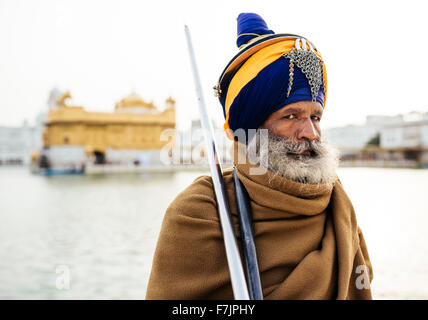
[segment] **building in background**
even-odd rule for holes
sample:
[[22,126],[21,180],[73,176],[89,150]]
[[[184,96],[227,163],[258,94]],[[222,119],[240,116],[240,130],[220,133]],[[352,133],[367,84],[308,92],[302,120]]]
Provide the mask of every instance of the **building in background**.
[[[152,168],[158,166],[161,172],[169,171],[164,167],[171,167],[170,171],[195,169],[207,167],[204,136],[199,119],[193,121],[189,129],[176,133],[175,102],[171,97],[166,99],[164,109],[160,110],[151,102],[147,102],[134,92],[117,102],[113,112],[90,112],[79,106],[71,106],[68,101],[72,96],[55,88],[50,91],[48,102],[48,111],[39,113],[33,125],[24,122],[22,126],[14,127],[0,126],[0,165],[25,165],[30,164],[33,171],[49,170],[67,173],[130,172],[153,172]],[[428,113],[412,112],[407,114],[392,116],[375,115],[367,116],[364,125],[351,125],[323,130],[323,135],[340,150],[342,166],[419,167],[428,168]],[[232,143],[227,138],[223,130],[213,122],[214,133],[219,157],[224,165],[232,165],[229,151]],[[110,169],[116,166],[116,171]]]
[[361,166],[404,167],[428,167],[428,112],[423,113],[417,112],[412,112],[407,114],[392,116],[367,116],[365,125],[351,125],[343,127],[331,128],[324,130],[323,133],[332,144],[338,147],[341,155],[342,165]]
[[415,163],[416,166],[428,168],[428,116],[423,119],[405,122],[401,124],[387,126],[381,129],[380,136],[380,146],[384,154],[384,159],[391,161],[406,161]]
[[38,135],[39,129],[37,126],[29,126],[26,120],[21,127],[12,127],[0,126],[0,165],[28,165],[30,162],[31,154],[40,149],[41,143],[40,135]]
[[367,144],[371,140],[378,134],[382,128],[388,125],[400,124],[404,121],[402,115],[394,116],[379,116],[373,115],[368,117],[367,115],[365,124],[361,125],[350,125],[342,127],[331,128],[323,130],[323,135],[333,144],[338,148],[343,159],[355,159],[359,157],[361,151]]
[[[191,126],[186,130],[177,133],[177,143],[174,149],[174,162],[186,165],[193,165],[208,166],[208,160],[205,156],[206,148],[206,142],[200,119],[191,120]],[[224,165],[231,166],[232,162],[230,152],[232,141],[228,139],[222,127],[219,127],[213,120],[211,121],[214,132],[214,137],[216,145],[216,149],[220,162]]]
[[[0,126],[0,165],[28,165],[37,158],[38,152],[42,149],[43,143],[43,136],[44,126],[47,115],[46,110],[38,113],[31,125],[25,120],[21,126],[17,127]],[[51,92],[48,101],[49,107],[53,100],[58,94],[60,91],[54,88]]]
[[67,92],[56,98],[56,104],[50,104],[43,134],[43,147],[40,152],[37,162],[42,169],[71,171],[82,172],[87,165],[132,165],[139,166],[162,165],[160,157],[160,151],[167,143],[173,143],[174,137],[172,136],[166,141],[160,139],[161,133],[167,129],[175,129],[175,102],[170,96],[165,103],[165,108],[162,112],[151,102],[145,102],[138,94],[133,93],[116,103],[114,112],[88,112],[83,107],[69,105],[68,101],[72,96]]

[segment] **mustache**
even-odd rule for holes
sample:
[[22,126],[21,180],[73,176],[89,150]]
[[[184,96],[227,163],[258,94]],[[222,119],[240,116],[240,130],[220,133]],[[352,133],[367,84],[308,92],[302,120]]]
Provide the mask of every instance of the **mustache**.
[[337,149],[328,143],[327,139],[320,137],[319,139],[310,141],[306,140],[298,142],[291,138],[284,137],[273,135],[270,131],[264,138],[254,139],[250,142],[248,146],[252,159],[256,164],[259,160],[261,165],[279,176],[302,183],[316,184],[325,183],[333,183],[337,177],[336,171],[339,161],[339,154]]
[[306,140],[299,142],[295,141],[290,138],[279,137],[274,135],[270,135],[269,138],[270,142],[281,145],[281,149],[285,152],[287,156],[300,156],[313,157],[317,157],[321,155],[323,150],[322,142],[319,140],[314,140],[310,141]]

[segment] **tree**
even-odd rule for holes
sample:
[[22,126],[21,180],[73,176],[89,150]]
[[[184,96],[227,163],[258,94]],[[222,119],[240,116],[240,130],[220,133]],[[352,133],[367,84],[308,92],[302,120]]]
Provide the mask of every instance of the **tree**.
[[369,140],[366,144],[366,146],[380,146],[380,134],[379,132]]

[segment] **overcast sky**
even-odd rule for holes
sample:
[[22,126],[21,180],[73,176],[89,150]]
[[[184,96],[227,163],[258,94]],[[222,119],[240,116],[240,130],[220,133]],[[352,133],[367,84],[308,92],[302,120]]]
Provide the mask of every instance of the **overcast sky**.
[[184,24],[188,24],[191,32],[206,102],[214,119],[221,124],[223,120],[221,106],[213,95],[212,88],[223,69],[236,52],[236,18],[240,12],[257,12],[276,33],[295,33],[309,38],[321,52],[327,67],[328,81],[328,97],[322,124],[325,128],[363,122],[367,114],[392,115],[416,110],[428,112],[427,9],[424,1],[260,1],[128,1],[76,1],[34,1],[0,0],[0,125],[20,125],[25,118],[32,123],[37,113],[45,109],[49,90],[55,86],[61,90],[71,90],[73,104],[95,111],[113,111],[114,103],[134,90],[148,101],[152,100],[161,107],[169,94],[177,100],[177,119],[179,127],[183,128],[198,117],[197,103],[184,34]]

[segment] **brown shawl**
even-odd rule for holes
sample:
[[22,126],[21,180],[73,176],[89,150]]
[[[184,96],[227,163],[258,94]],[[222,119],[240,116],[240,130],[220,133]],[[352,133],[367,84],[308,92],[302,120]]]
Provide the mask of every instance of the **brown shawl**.
[[[363,235],[357,224],[354,209],[339,180],[333,185],[316,185],[304,184],[285,179],[269,171],[262,175],[249,175],[250,164],[237,165],[237,174],[247,190],[251,199],[254,231],[264,297],[266,299],[371,299],[368,277],[372,281],[372,269]],[[146,295],[146,299],[233,299],[233,295],[211,177],[201,176],[175,198],[167,209],[159,236]],[[232,169],[227,169],[223,174],[239,244],[240,242]]]

